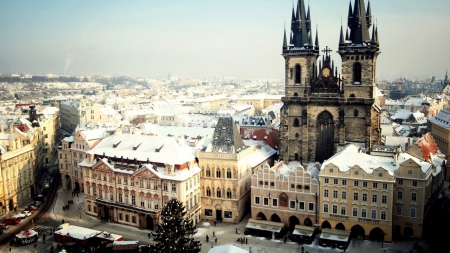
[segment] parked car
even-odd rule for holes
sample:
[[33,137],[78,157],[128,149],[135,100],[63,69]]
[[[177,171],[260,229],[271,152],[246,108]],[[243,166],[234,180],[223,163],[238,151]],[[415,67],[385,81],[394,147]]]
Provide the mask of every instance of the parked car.
[[15,217],[21,220],[25,219],[28,217],[24,214],[22,213],[18,213],[14,215],[11,216],[14,217]]
[[29,206],[24,209],[24,210],[29,211],[36,211],[37,209],[37,207],[33,205],[29,205]]
[[20,219],[13,217],[10,217],[6,218],[3,222],[4,224],[11,225],[17,225],[20,221]]
[[27,217],[30,216],[31,216],[31,211],[25,210],[24,209],[21,213],[25,214]]
[[33,200],[36,201],[44,202],[45,201],[45,197],[42,195],[38,195],[34,197]]

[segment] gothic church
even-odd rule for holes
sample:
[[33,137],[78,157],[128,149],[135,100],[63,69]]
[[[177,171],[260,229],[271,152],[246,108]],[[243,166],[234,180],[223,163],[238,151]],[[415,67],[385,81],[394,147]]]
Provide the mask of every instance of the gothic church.
[[[308,162],[322,162],[329,158],[342,148],[347,143],[353,143],[361,147],[364,152],[368,152],[372,146],[381,143],[380,115],[380,109],[375,103],[375,94],[376,58],[380,54],[377,28],[372,23],[371,7],[369,2],[366,9],[364,0],[355,0],[354,5],[350,2],[348,17],[348,26],[345,30],[341,27],[338,53],[342,60],[342,73],[338,73],[337,68],[331,58],[328,47],[320,51],[317,28],[314,41],[311,26],[311,19],[309,7],[306,12],[304,0],[298,0],[297,6],[292,10],[292,19],[290,32],[286,35],[286,28],[284,33],[282,54],[285,60],[285,96],[281,99],[284,104],[281,113],[280,138],[280,158],[286,162],[296,160],[304,164]],[[321,59],[318,58],[323,51]]]

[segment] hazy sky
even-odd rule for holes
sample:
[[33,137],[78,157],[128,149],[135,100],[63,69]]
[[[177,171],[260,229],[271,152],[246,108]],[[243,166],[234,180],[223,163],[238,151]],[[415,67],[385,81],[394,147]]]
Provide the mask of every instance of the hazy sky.
[[[127,75],[137,77],[158,78],[165,77],[170,72],[173,76],[208,79],[214,76],[220,77],[229,76],[240,78],[283,78],[284,61],[281,55],[284,21],[288,30],[292,8],[292,0],[166,0],[127,1],[123,0],[73,0],[18,1],[0,0],[0,73],[49,73],[75,75]],[[450,22],[450,0],[371,0],[372,12],[377,17],[381,54],[377,60],[378,77],[392,79],[404,75],[414,78],[424,78],[434,75],[442,79],[450,61],[450,41],[448,29]],[[327,45],[333,49],[332,58],[340,65],[339,56],[335,51],[338,45],[341,18],[346,22],[349,0],[310,0],[312,24],[318,24],[321,49]]]

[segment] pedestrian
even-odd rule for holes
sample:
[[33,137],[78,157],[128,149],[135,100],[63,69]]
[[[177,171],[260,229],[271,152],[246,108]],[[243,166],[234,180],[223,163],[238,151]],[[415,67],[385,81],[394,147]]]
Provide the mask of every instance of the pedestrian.
[[50,253],[53,253],[54,248],[53,245],[50,247]]
[[235,228],[235,231],[237,235],[238,233],[238,228]]
[[210,241],[209,240],[209,236],[207,234],[206,236],[206,242]]
[[62,220],[62,224],[66,223],[65,222],[63,218]]
[[217,220],[215,220],[214,224],[215,222],[215,226],[217,226]]
[[212,232],[213,237],[215,237],[215,231]]
[[248,237],[246,237],[245,240],[246,244],[248,244]]
[[45,245],[45,240],[46,236],[47,235],[43,234],[43,242]]
[[78,198],[79,196],[77,191],[77,194],[76,194]]
[[215,245],[217,245],[217,236],[215,239]]
[[63,206],[63,211],[65,211],[65,206]]

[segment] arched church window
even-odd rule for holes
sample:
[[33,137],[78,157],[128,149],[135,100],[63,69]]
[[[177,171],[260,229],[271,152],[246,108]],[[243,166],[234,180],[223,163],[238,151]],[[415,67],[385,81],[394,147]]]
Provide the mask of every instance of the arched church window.
[[356,109],[354,109],[354,117],[358,117],[358,110]]
[[298,93],[294,93],[294,97],[298,97]]
[[299,127],[299,119],[297,118],[295,118],[293,124],[294,127]]
[[227,191],[227,198],[230,199],[232,198],[232,194],[231,189],[228,188]]
[[361,84],[361,76],[362,68],[361,64],[362,63],[356,62],[353,67],[353,83],[356,84]]
[[210,177],[210,168],[206,168],[206,177]]
[[217,198],[221,198],[221,192],[220,188],[217,188]]
[[355,94],[350,94],[351,99],[352,98],[356,97]]
[[300,84],[301,82],[301,67],[298,63],[295,67],[295,82],[296,84]]
[[221,177],[221,172],[219,168],[217,168],[216,173],[216,177],[219,178]]
[[297,133],[295,133],[295,138],[298,139],[299,138],[299,134]]
[[206,192],[206,196],[210,197],[211,195],[211,189],[208,187],[207,186]]
[[229,167],[227,170],[227,178],[229,178],[230,180],[231,176],[231,170]]

